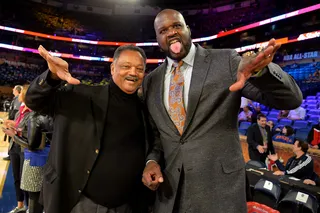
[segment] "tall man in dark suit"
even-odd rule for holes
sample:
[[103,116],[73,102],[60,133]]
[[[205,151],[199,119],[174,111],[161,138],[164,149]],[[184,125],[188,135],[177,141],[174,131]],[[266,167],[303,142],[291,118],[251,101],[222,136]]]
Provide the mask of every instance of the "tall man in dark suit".
[[[103,86],[87,86],[82,84],[70,75],[67,62],[59,58],[53,57],[40,45],[39,49],[40,55],[47,61],[49,69],[33,81],[27,93],[26,104],[34,110],[54,116],[54,130],[50,153],[44,175],[43,193],[45,213],[101,213],[129,213],[142,212],[144,206],[140,206],[139,199],[144,187],[141,182],[141,175],[145,164],[146,146],[146,135],[144,117],[141,102],[137,95],[137,91],[143,80],[146,64],[146,57],[144,51],[137,47],[130,45],[120,47],[115,51],[114,60],[111,66],[112,79],[109,85]],[[63,80],[68,82],[68,86],[62,86]]]
[[275,153],[272,141],[272,134],[270,129],[268,125],[266,125],[267,123],[266,115],[260,114],[257,116],[257,123],[252,124],[248,129],[247,133],[247,137],[249,156],[251,160],[259,161],[263,163],[264,163],[267,157],[271,152],[271,154],[275,154]]
[[154,26],[159,46],[167,56],[165,62],[147,76],[143,84],[145,101],[147,105],[153,126],[155,142],[152,150],[148,157],[142,180],[146,186],[153,190],[157,190],[157,197],[153,213],[170,213],[174,212],[187,213],[246,213],[245,178],[244,162],[239,139],[237,117],[240,105],[241,96],[275,108],[292,109],[300,105],[302,101],[302,93],[291,77],[281,70],[278,65],[271,63],[275,52],[280,47],[273,38],[264,50],[258,54],[241,58],[235,50],[223,49],[224,50],[205,49],[192,43],[190,30],[181,14],[174,10],[167,9],[159,13],[155,19]]

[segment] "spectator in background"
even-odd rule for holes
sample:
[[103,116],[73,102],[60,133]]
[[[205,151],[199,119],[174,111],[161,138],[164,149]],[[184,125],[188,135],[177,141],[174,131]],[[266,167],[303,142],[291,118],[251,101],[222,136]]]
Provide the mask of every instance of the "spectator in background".
[[273,136],[273,141],[286,143],[291,144],[295,143],[294,142],[294,129],[290,126],[284,126],[281,133],[279,133]]
[[[8,113],[8,120],[14,120],[17,112],[18,112],[20,107],[21,103],[19,100],[19,96],[21,92],[22,88],[22,86],[20,85],[16,85],[13,89],[13,93],[14,97],[10,105]],[[8,157],[4,157],[3,160],[10,160],[10,156],[6,156]],[[4,142],[6,139],[7,135],[5,135]],[[9,138],[9,142],[11,140],[10,136]]]
[[308,143],[305,142],[300,140],[296,140],[293,146],[293,151],[295,155],[288,160],[286,166],[285,166],[280,162],[277,154],[268,155],[268,158],[276,163],[280,171],[278,171],[274,172],[274,175],[289,175],[303,180],[306,179],[311,179],[313,176],[314,169],[313,168],[313,159],[307,154],[308,148],[309,148]]
[[18,98],[21,92],[22,88],[22,86],[20,85],[16,85],[13,89],[13,93],[14,97],[11,103],[9,110],[9,115],[8,119],[10,120],[14,120],[16,114],[19,110],[21,103]]
[[239,122],[246,121],[252,122],[251,121],[252,112],[250,111],[248,106],[245,106],[243,109],[242,113],[241,111],[240,114],[239,113],[238,118]]
[[241,101],[240,108],[243,109],[244,107],[248,107],[250,103],[251,105],[252,101],[244,97],[241,97]]
[[[24,152],[20,145],[14,142],[14,138],[11,138],[9,148],[9,153],[12,166],[12,171],[14,179],[15,191],[16,191],[17,207],[8,213],[12,213],[25,212],[26,208],[24,205],[24,201],[28,201],[28,193],[24,192],[20,187],[21,178],[24,159]],[[3,130],[5,134],[13,136],[12,134],[12,129],[16,131],[20,134],[25,131],[26,124],[29,118],[31,110],[25,105],[25,97],[27,86],[24,86],[19,96],[19,100],[21,103],[21,105],[14,121],[12,120],[6,120],[4,124],[8,128]]]
[[247,133],[247,137],[249,156],[251,160],[261,161],[259,162],[265,163],[265,161],[270,152],[273,154],[275,153],[272,141],[272,135],[269,126],[265,124],[267,123],[266,116],[260,113],[257,117],[257,124],[252,124],[248,129]]
[[306,110],[302,107],[301,106],[293,110],[290,110],[290,111],[287,118],[291,120],[304,120],[306,115]]
[[319,122],[318,124],[313,126],[309,132],[308,134],[307,141],[311,147],[311,148],[320,149],[320,137],[318,131],[320,132],[320,120],[319,118]]
[[278,115],[278,119],[287,118],[288,116],[290,111],[288,110],[280,110],[279,114]]
[[253,114],[252,112],[251,119],[252,123],[257,123],[257,117],[260,113],[261,115],[261,108],[259,104],[258,106],[254,107]]

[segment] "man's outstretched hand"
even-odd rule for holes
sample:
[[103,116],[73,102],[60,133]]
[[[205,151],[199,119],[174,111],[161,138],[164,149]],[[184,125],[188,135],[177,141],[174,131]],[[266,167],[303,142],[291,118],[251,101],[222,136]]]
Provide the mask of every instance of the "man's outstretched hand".
[[52,56],[49,53],[41,44],[38,49],[39,53],[47,62],[49,69],[51,73],[51,77],[56,80],[61,80],[66,81],[70,84],[75,84],[73,85],[80,84],[80,81],[77,79],[72,77],[68,70],[68,63],[64,60],[60,58]]
[[271,39],[268,44],[266,48],[262,51],[256,54],[253,54],[249,56],[243,56],[240,62],[237,73],[237,82],[230,86],[229,89],[232,92],[237,91],[243,88],[247,80],[258,71],[263,69],[265,67],[271,62],[272,62],[274,56],[277,50],[280,48],[281,44],[276,44],[275,39]]

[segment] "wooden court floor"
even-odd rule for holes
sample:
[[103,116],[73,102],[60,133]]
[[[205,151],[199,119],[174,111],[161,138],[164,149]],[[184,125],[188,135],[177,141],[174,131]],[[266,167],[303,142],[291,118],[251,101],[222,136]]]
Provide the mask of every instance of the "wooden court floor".
[[[8,156],[8,147],[9,143],[6,141],[4,141],[4,134],[1,128],[3,125],[4,124],[0,124],[0,198],[2,197],[2,193],[4,185],[7,175],[7,173],[10,161],[4,161],[3,158]],[[0,118],[2,119],[6,119],[7,117],[7,113],[4,112],[0,112]]]

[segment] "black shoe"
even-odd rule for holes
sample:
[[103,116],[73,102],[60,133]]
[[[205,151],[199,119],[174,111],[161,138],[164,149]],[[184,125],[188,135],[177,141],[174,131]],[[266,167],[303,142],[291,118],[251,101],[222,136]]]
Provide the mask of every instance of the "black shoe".
[[4,157],[3,160],[8,161],[10,161],[10,156],[6,156],[8,157]]

